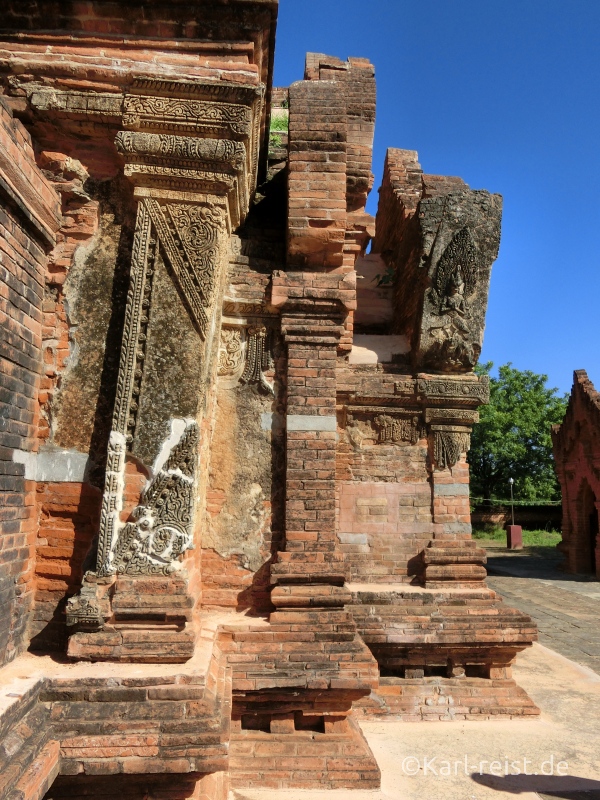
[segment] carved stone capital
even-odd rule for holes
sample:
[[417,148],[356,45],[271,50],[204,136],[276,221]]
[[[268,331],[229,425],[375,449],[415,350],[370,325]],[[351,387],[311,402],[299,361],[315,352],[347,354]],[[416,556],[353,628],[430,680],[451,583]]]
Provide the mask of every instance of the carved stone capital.
[[261,321],[244,326],[223,325],[222,329],[217,372],[220,377],[233,379],[249,385],[255,385],[260,389],[273,395],[274,389],[264,375],[264,371],[273,368],[272,350],[272,333]]
[[209,192],[230,197],[232,227],[236,227],[246,215],[256,183],[261,124],[264,114],[264,86],[238,85],[218,81],[202,83],[147,78],[134,80],[127,90],[113,93],[49,88],[37,82],[27,83],[25,90],[32,108],[61,122],[78,125],[80,130],[92,133],[100,126],[122,126],[115,140],[116,149],[125,159],[125,173],[136,185]]
[[470,448],[470,428],[456,425],[430,425],[430,439],[432,440],[433,458],[434,465],[438,469],[446,469],[454,467],[460,459],[463,453],[467,453]]
[[118,151],[126,158],[125,173],[134,183],[149,187],[198,191],[228,197],[232,227],[237,226],[246,212],[249,202],[245,146],[242,142],[220,139],[206,139],[142,132],[120,131],[114,140]]

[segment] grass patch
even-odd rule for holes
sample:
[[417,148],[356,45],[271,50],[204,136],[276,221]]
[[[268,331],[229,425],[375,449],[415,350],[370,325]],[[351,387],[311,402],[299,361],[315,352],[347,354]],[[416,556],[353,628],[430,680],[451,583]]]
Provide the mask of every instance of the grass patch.
[[[556,531],[536,530],[527,530],[523,529],[523,543],[524,547],[544,548],[555,548],[557,544],[561,541],[561,533]],[[492,541],[506,541],[506,533],[504,529],[491,526],[481,529],[473,530],[473,539]]]

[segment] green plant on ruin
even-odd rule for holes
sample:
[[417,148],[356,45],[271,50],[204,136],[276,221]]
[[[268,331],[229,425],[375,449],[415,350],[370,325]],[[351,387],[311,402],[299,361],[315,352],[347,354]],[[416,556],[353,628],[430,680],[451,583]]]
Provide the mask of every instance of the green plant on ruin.
[[271,116],[270,126],[269,149],[271,150],[281,147],[283,140],[282,134],[288,132],[289,126],[289,118],[287,114],[283,115]]
[[271,118],[270,129],[271,132],[277,131],[282,132],[288,132],[289,126],[289,119],[288,115],[279,115]]
[[379,273],[374,276],[374,280],[377,287],[386,287],[392,285],[395,277],[395,269],[393,265],[388,265],[383,273]]

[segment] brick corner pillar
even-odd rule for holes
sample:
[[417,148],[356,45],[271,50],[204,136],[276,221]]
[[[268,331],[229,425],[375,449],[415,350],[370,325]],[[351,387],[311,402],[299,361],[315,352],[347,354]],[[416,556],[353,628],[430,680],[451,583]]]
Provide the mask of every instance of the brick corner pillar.
[[344,607],[352,598],[345,586],[344,554],[336,548],[335,511],[336,409],[336,358],[348,305],[352,305],[354,293],[343,275],[316,273],[277,273],[273,280],[273,298],[282,308],[282,330],[288,348],[286,437],[287,453],[286,480],[286,545],[271,568],[273,588],[271,598],[277,610],[271,616],[271,625],[295,631],[311,631],[313,644],[306,647],[306,663],[296,664],[309,676],[307,688],[340,689],[350,702],[367,693],[378,683],[378,668],[373,656],[358,635],[351,615]]

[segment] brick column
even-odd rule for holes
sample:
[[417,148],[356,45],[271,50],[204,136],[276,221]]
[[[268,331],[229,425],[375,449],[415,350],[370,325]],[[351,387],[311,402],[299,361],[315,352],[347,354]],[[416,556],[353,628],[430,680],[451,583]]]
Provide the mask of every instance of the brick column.
[[[349,710],[352,701],[369,691],[377,682],[378,672],[375,660],[358,635],[351,614],[343,607],[352,600],[345,585],[344,556],[336,547],[335,496],[336,418],[336,363],[337,347],[344,328],[347,303],[352,303],[355,295],[346,275],[307,273],[279,273],[273,279],[273,302],[282,306],[282,329],[288,348],[286,516],[286,544],[271,569],[272,588],[271,599],[277,610],[270,616],[271,630],[282,646],[281,661],[290,660],[286,686],[297,679],[309,690],[331,689],[330,707],[342,713]],[[297,643],[305,641],[302,661],[298,661]]]
[[335,509],[336,430],[336,365],[337,347],[343,333],[346,305],[354,300],[354,292],[346,277],[336,274],[289,273],[274,277],[273,298],[283,304],[282,329],[288,348],[286,434],[287,438],[286,509],[286,538],[285,551],[278,554],[278,562],[272,566],[272,578],[279,584],[306,583],[315,582],[341,587],[345,579],[343,563],[344,555],[336,550]]
[[333,552],[334,547],[335,493],[335,365],[336,357],[335,346],[291,341],[288,350],[287,465],[286,485],[288,500],[286,508],[287,551]]
[[469,469],[465,454],[469,450],[471,426],[478,420],[478,413],[473,410],[434,407],[426,409],[426,421],[429,425],[430,455],[434,536],[423,553],[425,586],[434,589],[442,589],[450,585],[466,588],[485,588],[485,568],[486,554],[471,537],[469,493]]

